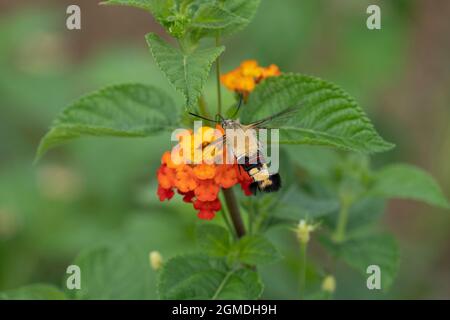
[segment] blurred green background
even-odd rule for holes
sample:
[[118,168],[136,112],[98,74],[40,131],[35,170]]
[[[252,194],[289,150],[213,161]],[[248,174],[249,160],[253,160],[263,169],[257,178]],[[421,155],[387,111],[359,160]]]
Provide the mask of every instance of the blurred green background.
[[[0,0],[0,291],[32,283],[48,282],[61,285],[66,268],[80,252],[94,245],[105,243],[119,246],[130,241],[138,243],[146,251],[159,250],[164,257],[194,249],[194,227],[198,222],[194,210],[178,201],[161,204],[157,198],[155,174],[161,154],[171,146],[168,136],[145,139],[83,139],[55,149],[35,166],[32,161],[39,141],[59,111],[80,95],[107,85],[125,82],[140,82],[154,84],[181,99],[155,65],[144,42],[144,35],[151,31],[164,33],[147,12],[131,8],[99,6],[95,0],[56,0],[50,1]],[[374,157],[375,166],[390,161],[402,161],[420,166],[436,177],[446,195],[450,197],[450,62],[450,1],[400,0],[371,1],[353,0],[262,0],[261,6],[252,23],[242,32],[224,41],[227,49],[222,59],[224,72],[234,68],[244,59],[257,59],[261,65],[278,64],[283,71],[303,72],[336,82],[356,98],[374,121],[383,137],[397,144],[396,150]],[[448,212],[413,202],[395,200],[389,204],[382,226],[396,234],[401,250],[401,264],[398,278],[389,293],[375,293],[365,289],[365,280],[346,269],[339,271],[336,298],[382,298],[409,299],[450,298],[450,216]],[[297,253],[295,237],[284,230],[274,230],[270,236],[281,244],[286,261],[262,272],[266,286],[264,298],[295,298]],[[70,31],[65,28],[66,9],[69,4],[79,4],[82,11],[82,30]],[[382,30],[369,31],[366,27],[366,7],[374,2],[381,6],[382,13]],[[215,90],[213,79],[207,85],[207,98],[212,106]],[[227,104],[232,102],[232,94],[226,94]],[[155,283],[153,274],[148,281]]]

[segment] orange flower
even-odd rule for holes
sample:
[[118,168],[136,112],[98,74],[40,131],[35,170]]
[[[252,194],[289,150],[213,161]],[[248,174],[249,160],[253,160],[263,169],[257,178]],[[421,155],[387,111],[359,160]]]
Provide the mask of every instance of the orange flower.
[[180,191],[185,193],[191,191],[195,190],[198,185],[197,181],[193,172],[193,170],[190,166],[184,165],[185,166],[181,166],[177,167],[176,172],[175,187]]
[[176,168],[176,164],[172,161],[171,156],[171,152],[168,151],[163,154],[161,161],[162,164],[166,164],[167,167],[171,169],[175,169]]
[[[191,154],[182,156],[180,160],[186,160],[183,162],[173,161],[172,156],[172,152],[168,151],[163,154],[161,160],[161,165],[157,171],[158,187],[157,194],[160,201],[169,200],[174,196],[174,188],[183,197],[183,201],[187,203],[192,203],[193,207],[198,211],[197,216],[201,219],[211,220],[221,208],[221,204],[218,195],[221,188],[229,188],[240,183],[246,195],[252,195],[248,187],[252,180],[245,171],[239,168],[238,164],[217,164],[205,163],[193,164],[189,161],[194,158],[192,149]],[[195,133],[191,131],[186,131],[187,134],[178,137],[180,144],[184,144],[184,147],[193,147],[194,141],[200,142],[201,152],[204,162],[208,157],[205,148],[213,141],[225,132],[219,125],[215,133],[213,128],[203,127]],[[172,151],[180,151],[178,144]],[[220,152],[225,153],[225,147]]]
[[203,201],[213,201],[218,198],[217,197],[220,190],[220,186],[215,183],[214,180],[210,179],[212,180],[206,180],[202,181],[194,191],[195,194],[198,200]]
[[196,166],[195,166],[193,170],[194,174],[198,179],[203,180],[210,179],[214,178],[214,177],[216,173],[216,166],[212,164],[200,164]]
[[281,74],[280,70],[277,66],[273,64],[266,68],[259,66],[256,60],[244,60],[239,67],[225,74],[220,77],[222,84],[230,90],[243,95],[245,100],[246,100],[250,92],[254,90],[255,86],[262,80],[268,77],[277,76]]
[[224,165],[219,168],[218,167],[217,173],[215,177],[215,182],[223,188],[229,188],[238,183],[238,176],[236,168],[236,166],[232,165]]
[[167,189],[172,187],[175,181],[175,172],[174,170],[169,168],[165,165],[164,164],[158,169],[157,174],[158,179],[160,187]]
[[264,69],[263,68],[262,77],[263,79],[268,77],[277,76],[281,74],[281,72],[278,67],[274,64],[273,64],[268,67]]

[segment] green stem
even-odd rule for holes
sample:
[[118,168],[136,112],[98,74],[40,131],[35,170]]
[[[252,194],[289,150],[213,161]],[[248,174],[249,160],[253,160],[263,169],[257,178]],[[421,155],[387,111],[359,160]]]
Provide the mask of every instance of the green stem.
[[[222,190],[229,213],[237,236],[239,238],[245,235],[246,231],[242,219],[238,203],[232,188]],[[220,62],[219,57],[216,60],[216,70],[217,90],[217,94],[218,114],[221,115],[222,109],[221,87],[220,80]],[[216,36],[216,47],[220,46],[220,36],[218,33]]]
[[223,189],[224,198],[234,227],[236,231],[238,238],[240,238],[245,235],[246,232],[245,229],[240,212],[239,206],[238,205],[237,200],[233,191],[231,187],[227,189]]
[[250,236],[253,232],[253,225],[254,219],[255,207],[253,203],[251,203],[248,212],[248,229]]
[[228,281],[229,279],[236,270],[234,268],[227,273],[222,281],[211,299],[212,300],[216,300],[219,296],[219,295],[222,291],[225,285]]
[[260,231],[264,231],[271,222],[273,220],[274,216],[273,214],[271,215],[278,206],[283,200],[285,196],[283,195],[279,195],[269,206],[269,207],[263,210],[258,211],[258,216],[255,223],[255,227],[254,229],[256,233]]
[[[217,103],[218,103],[217,107],[217,111],[220,116],[222,113],[222,103],[221,92],[220,73],[220,58],[219,56],[216,60],[216,73],[217,91],[217,95],[218,99]],[[220,37],[219,32],[216,36],[216,47],[219,47],[220,45]]]
[[345,238],[346,228],[348,221],[349,215],[349,211],[351,204],[351,200],[347,198],[343,197],[342,196],[340,210],[338,215],[338,219],[335,231],[333,237],[334,241],[338,243],[344,242]]
[[200,114],[201,115],[205,117],[209,118],[209,113],[208,113],[205,99],[203,95],[201,95],[198,100],[198,103]]
[[221,214],[221,215],[227,227],[231,234],[232,234],[233,238],[236,238],[236,234],[235,231],[231,225],[231,224],[229,220],[228,216],[224,209],[223,208],[220,210]]
[[306,272],[307,252],[307,243],[303,242],[300,242],[300,280],[299,285],[300,295],[300,299],[304,299],[305,295],[306,281]]

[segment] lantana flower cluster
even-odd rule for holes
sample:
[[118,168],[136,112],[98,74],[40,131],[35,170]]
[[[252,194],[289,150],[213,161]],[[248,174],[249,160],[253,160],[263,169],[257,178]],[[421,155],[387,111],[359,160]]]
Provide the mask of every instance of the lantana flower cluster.
[[[201,127],[195,132],[186,130],[184,134],[178,135],[178,139],[179,143],[170,151],[165,152],[161,159],[161,165],[157,171],[158,187],[157,194],[159,197],[160,201],[169,200],[174,196],[175,191],[183,196],[183,201],[187,203],[191,203],[198,212],[197,216],[201,219],[210,220],[214,218],[216,213],[221,210],[222,206],[218,195],[221,188],[230,188],[239,183],[246,195],[251,195],[250,186],[252,180],[249,175],[236,164],[227,164],[226,159],[220,163],[214,163],[211,158],[220,156],[224,157],[227,155],[225,146],[220,151],[222,154],[211,155],[207,148],[210,143],[215,140],[223,134],[223,129],[218,125],[216,129],[209,127]],[[186,151],[183,155],[183,150],[192,150],[189,154]],[[195,150],[201,150],[201,152],[195,152]]]
[[222,84],[230,90],[242,95],[246,101],[247,100],[249,93],[254,90],[254,89],[259,82],[266,78],[280,75],[281,73],[277,65],[273,64],[267,67],[262,67],[258,65],[257,61],[253,60],[244,60],[240,66],[233,70],[225,74],[221,75],[220,79]]

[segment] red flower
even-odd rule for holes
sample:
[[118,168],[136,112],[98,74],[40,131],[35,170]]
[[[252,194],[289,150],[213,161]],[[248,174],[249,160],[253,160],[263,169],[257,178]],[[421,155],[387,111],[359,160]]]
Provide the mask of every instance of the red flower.
[[205,220],[211,220],[215,217],[215,213],[214,211],[204,210],[200,210],[197,215],[198,217],[199,218]]
[[195,196],[194,192],[192,191],[185,193],[183,193],[179,191],[177,192],[181,194],[182,196],[183,194],[183,201],[187,203],[192,203]]
[[158,186],[157,194],[158,194],[160,201],[169,200],[174,196],[174,191],[170,188],[171,189],[166,189],[160,186]]

